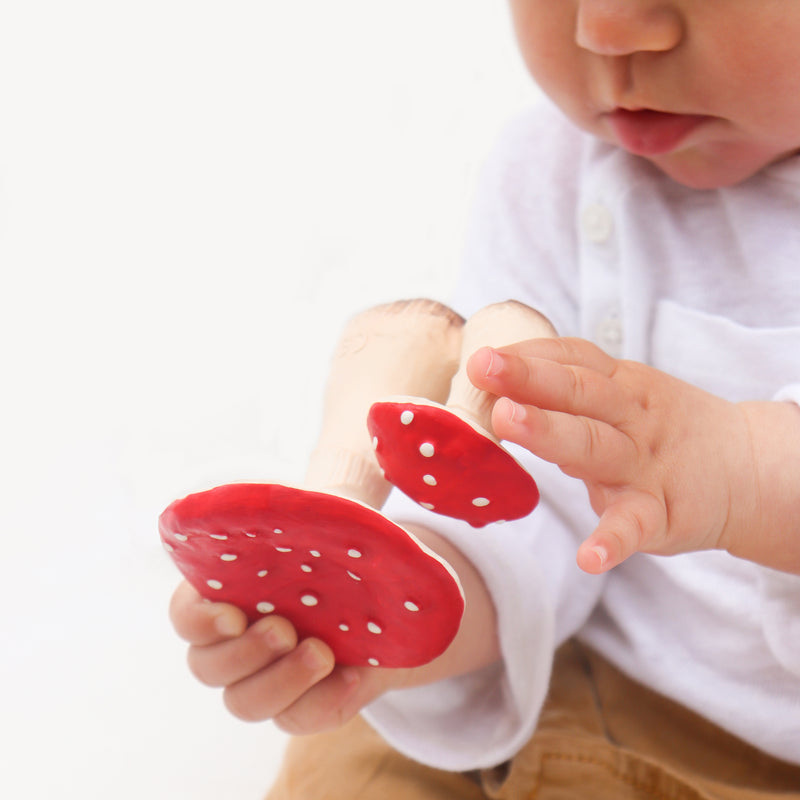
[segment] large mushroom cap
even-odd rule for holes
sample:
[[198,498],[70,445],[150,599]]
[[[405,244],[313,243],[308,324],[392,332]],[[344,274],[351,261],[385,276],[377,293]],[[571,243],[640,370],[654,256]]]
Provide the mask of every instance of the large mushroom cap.
[[193,494],[172,503],[159,517],[159,530],[164,545],[184,576],[205,598],[234,604],[244,610],[251,622],[273,613],[286,617],[294,625],[300,638],[317,637],[329,644],[340,664],[404,667],[423,665],[442,653],[456,634],[464,608],[463,593],[451,567],[407,532],[367,505],[341,497],[274,484],[232,484]]
[[428,401],[398,399],[378,402],[372,405],[367,422],[377,459],[388,480],[420,505],[441,514],[464,520],[476,527],[526,516],[535,508],[540,497],[535,481],[519,462],[489,433],[466,421],[445,406]]

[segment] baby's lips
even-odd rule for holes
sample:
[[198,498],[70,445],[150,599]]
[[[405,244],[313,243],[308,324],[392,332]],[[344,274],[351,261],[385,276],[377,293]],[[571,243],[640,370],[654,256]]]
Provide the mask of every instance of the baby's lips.
[[428,662],[442,653],[456,635],[464,608],[463,592],[451,566],[410,534],[365,504],[333,495],[272,484],[233,484],[190,495],[174,502],[160,515],[159,528],[163,544],[186,579],[206,598],[231,603],[243,609],[251,623],[273,613],[287,618],[295,627],[300,639],[314,636],[328,643],[340,664],[411,668]]
[[465,520],[474,527],[520,518],[531,513],[539,502],[539,491],[533,478],[491,434],[466,421],[446,406],[413,398],[397,398],[374,403],[368,414],[368,428],[372,436],[376,457],[388,480],[420,505],[443,515]]

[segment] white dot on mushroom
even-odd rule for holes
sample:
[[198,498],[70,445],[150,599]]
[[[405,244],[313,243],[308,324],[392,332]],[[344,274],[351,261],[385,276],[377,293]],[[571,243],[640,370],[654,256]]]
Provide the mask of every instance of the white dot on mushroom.
[[419,446],[419,451],[424,457],[429,458],[433,456],[435,452],[434,444],[427,442],[424,443]]
[[423,480],[427,485],[432,486],[437,486],[437,480],[433,475],[427,474],[423,476]]
[[256,607],[259,612],[263,614],[267,614],[272,613],[275,609],[275,605],[267,601],[263,601],[258,603]]
[[472,500],[472,504],[477,507],[487,507],[490,503],[489,499],[482,497],[477,497]]
[[375,667],[379,666],[380,662],[377,659],[373,658],[369,658],[368,660],[368,664]]
[[283,534],[284,531],[282,529],[278,528],[274,528],[273,532],[276,534]]
[[181,542],[185,542],[188,540],[188,536],[183,534],[177,533],[174,536],[177,540]]
[[304,572],[309,573],[313,570],[311,566],[306,564],[302,564],[300,569]]
[[352,558],[360,558],[362,555],[362,553],[356,549],[349,549],[347,553],[348,556]]
[[416,612],[420,610],[419,606],[415,603],[411,601],[405,601],[404,606],[408,611]]
[[268,574],[268,570],[264,569],[262,570],[261,570],[257,573],[258,577],[262,578],[266,576]]
[[223,534],[210,534],[210,537],[217,540],[224,541],[228,539],[228,536]]
[[414,413],[410,410],[406,410],[402,412],[400,419],[401,419],[401,423],[405,425],[409,425],[413,421],[414,417]]
[[420,505],[424,508],[428,510],[434,510],[435,506],[431,503],[421,502]]
[[206,582],[209,587],[213,589],[218,590],[222,588],[223,584],[218,580],[214,579],[210,579],[206,581]]
[[367,629],[374,634],[382,634],[382,628],[374,622],[370,621],[367,625]]
[[340,630],[344,632],[348,632],[350,630],[349,625],[345,624],[346,623],[342,623],[338,626]]
[[362,579],[360,576],[348,570],[347,573],[349,577],[356,581],[361,581]]
[[306,594],[301,597],[302,604],[308,607],[312,607],[317,605],[319,601],[318,598],[310,594]]
[[235,554],[227,553],[219,556],[222,561],[229,562],[235,561],[239,557]]
[[314,550],[310,550],[309,552],[312,557],[319,558],[321,555],[320,551]]

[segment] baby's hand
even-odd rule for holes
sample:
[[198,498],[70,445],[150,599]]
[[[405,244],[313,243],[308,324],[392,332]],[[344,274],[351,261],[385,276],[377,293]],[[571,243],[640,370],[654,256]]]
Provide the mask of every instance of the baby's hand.
[[593,509],[601,516],[597,528],[579,548],[578,565],[589,573],[603,573],[638,551],[665,555],[717,547],[785,570],[800,571],[800,541],[794,520],[798,520],[798,436],[800,417],[795,407],[779,403],[730,403],[646,365],[612,358],[588,341],[577,339],[538,339],[499,349],[481,348],[469,361],[469,376],[475,385],[500,397],[493,410],[492,424],[498,436],[521,445],[586,484]]
[[355,715],[365,705],[385,690],[397,671],[360,667],[336,667],[331,649],[317,638],[298,642],[294,628],[285,618],[268,616],[248,627],[245,613],[233,606],[204,600],[189,583],[182,582],[173,595],[170,607],[170,617],[178,635],[189,642],[188,660],[191,671],[205,685],[224,688],[224,702],[232,714],[245,721],[274,720],[278,727],[290,734],[302,734],[322,731],[339,726]]

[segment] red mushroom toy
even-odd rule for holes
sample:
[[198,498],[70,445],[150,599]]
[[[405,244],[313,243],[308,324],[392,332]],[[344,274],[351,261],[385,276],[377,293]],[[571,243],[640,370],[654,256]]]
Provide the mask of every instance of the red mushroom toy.
[[464,609],[464,597],[457,577],[450,566],[407,531],[387,519],[379,510],[391,487],[380,472],[364,422],[371,401],[389,392],[423,393],[443,400],[458,363],[463,319],[446,307],[426,299],[382,305],[356,316],[345,329],[334,356],[326,392],[322,429],[309,465],[304,490],[277,484],[233,484],[190,495],[173,503],[160,515],[159,528],[163,544],[186,579],[206,598],[231,603],[244,610],[251,622],[273,613],[288,618],[302,638],[314,635],[329,644],[340,664],[398,667],[420,666],[442,653],[456,634]]
[[442,653],[457,632],[465,604],[457,577],[448,564],[407,532],[373,509],[358,502],[333,495],[272,484],[233,484],[194,494],[170,504],[158,520],[162,541],[185,578],[206,598],[234,604],[245,611],[251,623],[273,612],[292,621],[300,638],[315,636],[328,643],[340,664],[404,667],[423,665]]
[[441,514],[465,520],[475,527],[525,517],[538,504],[539,494],[535,481],[525,469],[500,443],[491,430],[491,411],[496,398],[472,385],[466,374],[466,359],[482,345],[501,346],[525,339],[556,335],[550,323],[539,313],[521,303],[511,301],[486,307],[468,320],[464,327],[462,349],[462,365],[454,377],[446,405],[415,397],[393,397],[374,403],[368,412],[367,424],[377,459],[386,479],[422,506]]

